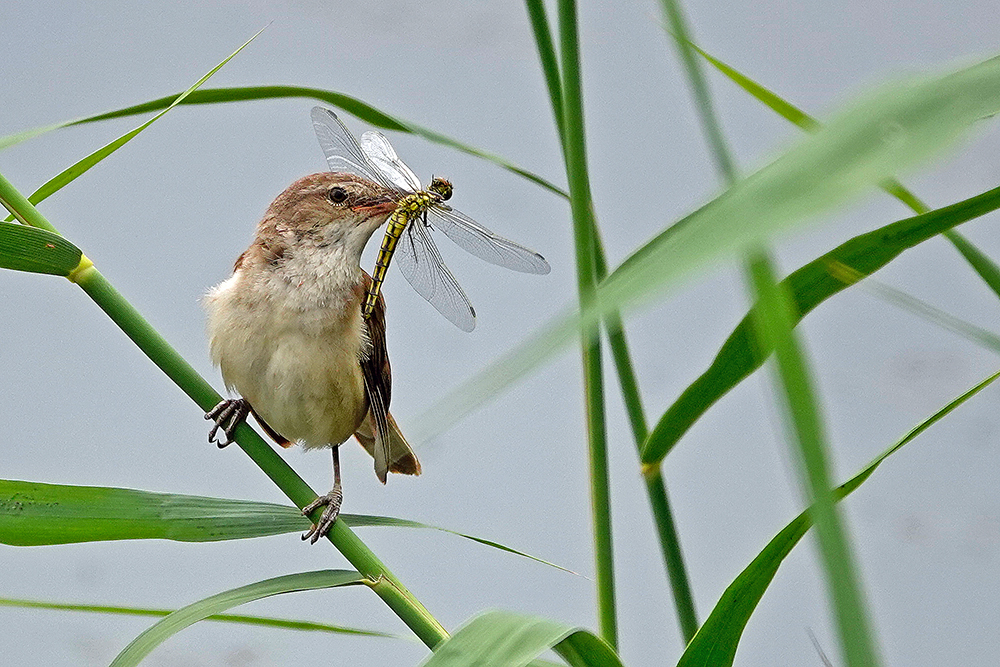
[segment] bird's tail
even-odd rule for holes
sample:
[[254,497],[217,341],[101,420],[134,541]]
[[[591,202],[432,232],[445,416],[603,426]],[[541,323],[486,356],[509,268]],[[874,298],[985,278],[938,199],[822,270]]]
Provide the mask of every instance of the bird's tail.
[[[421,471],[421,466],[413,450],[390,413],[388,416],[389,472],[412,475],[419,475]],[[355,433],[355,437],[368,453],[374,457],[374,451],[376,443],[374,420],[370,412]]]

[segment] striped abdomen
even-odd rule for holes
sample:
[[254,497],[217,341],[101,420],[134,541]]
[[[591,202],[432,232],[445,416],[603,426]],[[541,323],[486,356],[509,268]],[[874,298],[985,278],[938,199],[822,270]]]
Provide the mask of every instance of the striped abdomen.
[[442,199],[441,195],[435,192],[422,191],[403,197],[387,221],[387,228],[381,244],[376,263],[372,276],[372,281],[366,297],[362,312],[366,320],[370,315],[377,300],[393,254],[400,238],[406,227],[411,221],[420,217],[429,207]]

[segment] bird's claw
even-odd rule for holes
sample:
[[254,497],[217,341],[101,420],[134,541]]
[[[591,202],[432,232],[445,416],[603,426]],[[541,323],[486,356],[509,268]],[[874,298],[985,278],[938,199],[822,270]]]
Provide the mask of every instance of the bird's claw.
[[327,535],[338,518],[343,497],[342,490],[336,487],[327,494],[318,497],[302,510],[303,515],[307,515],[321,506],[326,506],[318,522],[314,523],[308,531],[301,536],[303,541],[308,540],[313,544]]
[[[216,443],[220,449],[225,447],[233,442],[236,428],[245,420],[250,410],[249,403],[244,399],[226,399],[217,404],[214,408],[205,414],[205,419],[214,421],[215,423],[209,432],[208,438],[210,443]],[[225,440],[216,440],[217,432],[221,429],[226,436]]]

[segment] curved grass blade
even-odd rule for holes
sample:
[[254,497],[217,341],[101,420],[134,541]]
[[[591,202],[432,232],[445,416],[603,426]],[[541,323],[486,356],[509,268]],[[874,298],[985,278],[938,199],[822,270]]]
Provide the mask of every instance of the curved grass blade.
[[[1000,188],[996,188],[953,205],[893,223],[853,238],[795,271],[782,281],[792,295],[798,322],[822,302],[884,266],[904,251],[957,225],[1000,208]],[[740,322],[726,340],[708,369],[682,392],[678,398],[666,411],[652,431],[643,450],[643,462],[647,465],[657,465],[687,431],[715,402],[762,365],[768,354],[755,345],[751,319],[749,313]],[[849,267],[850,273],[844,272],[843,267]]]
[[[769,165],[739,182],[703,207],[690,214],[638,249],[599,286],[597,307],[582,314],[558,315],[538,334],[460,385],[422,415],[416,425],[421,439],[435,436],[571,342],[582,325],[588,325],[615,309],[645,301],[711,262],[725,259],[778,235],[922,162],[957,139],[972,123],[1000,108],[1000,61],[995,59],[941,77],[912,79],[905,83],[887,86],[851,106],[817,133],[809,136]],[[657,461],[655,455],[643,461]]]
[[[333,634],[400,639],[404,637],[378,631],[307,621],[239,614],[214,614],[203,619],[209,621],[240,624],[281,629],[322,632]],[[0,606],[16,608],[24,608],[131,616],[165,617],[177,610],[104,605],[61,603],[10,598],[0,598]]]
[[815,132],[822,128],[822,124],[813,117],[739,71],[708,53],[692,41],[686,38],[686,43],[705,60],[737,85],[784,118],[806,131]]
[[[176,96],[155,116],[141,125],[87,156],[48,181],[27,198],[33,204],[37,204],[77,178],[128,142],[146,128],[185,99],[255,39],[263,30],[263,28],[180,95]],[[42,130],[34,130],[20,135],[38,136]],[[53,128],[59,126],[49,126]]]
[[81,250],[64,238],[49,231],[9,222],[0,222],[0,268],[54,275],[67,276],[78,266],[82,256]]
[[573,667],[622,667],[621,661],[609,645],[594,634],[576,627],[550,620],[502,611],[491,611],[473,619],[436,647],[433,654],[422,663],[422,667],[465,667],[472,664],[481,667],[519,667],[530,664],[539,654],[552,649]]
[[[688,646],[676,667],[729,667],[733,664],[739,640],[753,612],[784,559],[813,524],[808,510],[799,515],[776,535],[760,553],[728,587],[711,613]],[[886,459],[1000,377],[998,371],[953,400],[908,432],[905,436],[878,456],[853,477],[833,491],[834,500],[840,501],[864,483]]]
[[64,121],[45,126],[34,128],[21,132],[0,137],[0,150],[4,149],[49,132],[73,125],[83,121],[84,119],[76,120]]
[[351,527],[394,527],[428,529],[444,532],[476,542],[480,544],[513,554],[568,573],[580,576],[579,573],[559,565],[494,541],[464,533],[441,527],[410,520],[384,516],[349,514],[340,515]]
[[435,131],[388,114],[356,98],[334,91],[308,87],[284,85],[266,86],[237,87],[196,90],[190,90],[181,98],[173,95],[112,111],[34,129],[0,138],[0,150],[20,142],[56,129],[145,113],[162,109],[178,104],[210,104],[284,98],[306,98],[321,101],[337,107],[378,128],[415,134],[428,140],[489,161],[502,168],[525,178],[567,199],[567,192],[540,176],[520,167],[500,156],[463,143]]
[[188,542],[201,542],[240,539],[293,532],[308,528],[309,521],[295,508],[274,504],[103,487],[59,485],[0,479],[0,543],[16,546],[31,546],[128,539],[164,539]]
[[211,596],[173,612],[135,638],[111,663],[112,667],[132,667],[137,664],[156,647],[175,634],[196,622],[241,604],[285,593],[370,583],[357,572],[340,570],[322,570],[281,576],[254,583]]
[[[16,546],[33,546],[130,539],[164,539],[189,542],[203,542],[242,539],[305,531],[311,524],[297,508],[278,504],[187,495],[159,493],[121,488],[61,485],[0,479],[0,543]],[[395,527],[432,529],[458,536],[574,574],[571,570],[493,541],[440,527],[398,518],[343,513],[340,517],[351,527]]]

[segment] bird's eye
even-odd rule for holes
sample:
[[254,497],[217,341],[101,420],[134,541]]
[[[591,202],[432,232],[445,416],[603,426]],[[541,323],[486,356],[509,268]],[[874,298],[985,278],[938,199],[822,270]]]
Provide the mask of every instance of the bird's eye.
[[347,191],[343,188],[338,186],[334,186],[329,191],[328,196],[331,201],[336,204],[340,204],[346,201],[348,197]]

